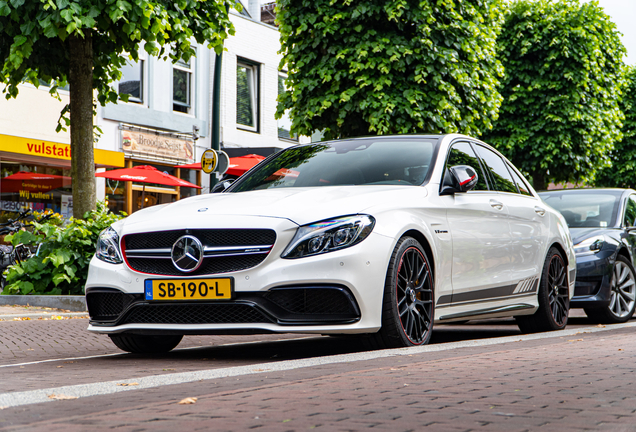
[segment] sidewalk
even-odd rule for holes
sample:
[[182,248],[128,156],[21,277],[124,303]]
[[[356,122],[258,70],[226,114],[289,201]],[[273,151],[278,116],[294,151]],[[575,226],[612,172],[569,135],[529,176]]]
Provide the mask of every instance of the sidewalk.
[[67,310],[54,308],[16,305],[0,305],[0,321],[12,321],[40,319],[60,319],[83,318],[88,317],[88,314],[84,312],[74,312]]
[[[238,431],[253,429],[268,431],[301,431],[313,429],[332,431],[384,430],[393,432],[426,430],[437,431],[613,431],[632,431],[636,429],[634,361],[636,357],[635,324],[628,324],[571,332],[562,332],[533,336],[515,336],[496,341],[475,341],[391,351],[391,357],[373,357],[374,352],[344,356],[338,361],[304,359],[293,368],[281,368],[286,362],[248,365],[250,372],[242,375],[209,377],[186,383],[144,389],[145,378],[123,377],[136,380],[133,385],[115,393],[73,398],[4,409],[0,416],[0,429],[14,431],[40,430],[66,432],[88,430],[154,431],[193,430]],[[70,395],[69,389],[49,389],[50,394]],[[112,357],[111,361],[118,364],[123,358]],[[189,397],[190,403],[178,403]]]

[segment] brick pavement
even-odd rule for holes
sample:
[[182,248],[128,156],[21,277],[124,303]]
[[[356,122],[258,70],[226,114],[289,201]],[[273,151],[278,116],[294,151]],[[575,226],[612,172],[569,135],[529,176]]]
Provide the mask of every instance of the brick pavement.
[[[110,395],[11,408],[0,411],[0,428],[9,431],[34,430],[60,431],[91,430],[152,431],[173,430],[256,430],[295,431],[314,429],[343,431],[373,429],[399,431],[419,430],[550,431],[580,431],[585,430],[636,431],[636,340],[633,327],[602,332],[477,347],[471,347],[407,356],[337,364],[273,373],[259,374],[148,389]],[[178,401],[187,396],[199,398],[194,405],[178,405]]]

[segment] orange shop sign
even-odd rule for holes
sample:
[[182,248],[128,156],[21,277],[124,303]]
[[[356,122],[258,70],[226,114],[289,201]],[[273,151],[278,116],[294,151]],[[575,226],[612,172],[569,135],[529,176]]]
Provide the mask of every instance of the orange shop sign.
[[[71,148],[69,144],[58,143],[0,134],[0,152],[13,153],[43,157],[61,160],[71,160]],[[124,167],[124,154],[120,152],[111,151],[99,149],[94,149],[94,158],[96,166],[111,167]]]

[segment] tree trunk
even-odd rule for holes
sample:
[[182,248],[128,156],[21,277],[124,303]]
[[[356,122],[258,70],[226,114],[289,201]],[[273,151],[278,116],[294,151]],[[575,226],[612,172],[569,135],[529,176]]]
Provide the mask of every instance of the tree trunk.
[[536,191],[539,191],[546,190],[545,173],[544,172],[534,171],[536,172],[532,173],[533,187]]
[[75,35],[68,38],[70,70],[69,74],[70,96],[70,108],[71,160],[71,173],[73,188],[73,217],[78,218],[83,218],[85,212],[96,209],[96,191],[93,140],[93,53],[91,33],[85,29],[85,38]]

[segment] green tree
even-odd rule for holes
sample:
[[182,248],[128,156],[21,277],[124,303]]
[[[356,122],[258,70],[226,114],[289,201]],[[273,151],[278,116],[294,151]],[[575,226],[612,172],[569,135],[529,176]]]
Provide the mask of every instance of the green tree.
[[180,59],[188,61],[195,51],[191,44],[193,40],[200,44],[206,43],[217,52],[222,51],[222,41],[233,31],[225,4],[235,5],[233,0],[210,0],[206,1],[186,0],[169,1],[127,0],[0,0],[0,81],[6,84],[4,91],[7,98],[18,96],[20,82],[28,81],[38,87],[40,79],[52,84],[51,93],[57,95],[57,85],[70,84],[70,103],[62,112],[63,117],[70,112],[74,216],[81,218],[86,212],[95,208],[96,199],[94,171],[93,142],[94,89],[99,103],[117,102],[118,94],[109,84],[121,77],[120,69],[129,57],[138,62],[138,52],[141,44],[149,54],[176,61]]
[[506,71],[501,90],[504,99],[494,128],[483,136],[484,140],[494,145],[521,169],[531,175],[535,189],[544,189],[549,182],[581,182],[593,180],[596,171],[609,163],[608,154],[615,142],[620,139],[622,114],[619,104],[623,79],[623,58],[626,52],[615,26],[596,1],[580,4],[578,0],[520,0],[510,5],[498,43],[501,60]]
[[617,187],[632,188],[636,186],[636,66],[628,67],[626,78],[627,83],[624,92],[622,100],[620,105],[625,117],[622,130],[623,136],[622,140],[615,144],[615,148],[610,154],[611,166],[605,168],[600,171],[596,178],[595,185],[599,187]]
[[287,83],[289,90],[279,97],[277,119],[289,108],[292,121],[292,133],[310,135],[316,130],[323,130],[326,139],[368,134],[455,132],[478,134],[490,128],[492,119],[496,118],[501,99],[497,89],[503,70],[496,56],[495,41],[502,19],[502,0],[389,0],[385,1],[365,0],[280,0],[276,6],[283,54],[280,68],[288,73]]

